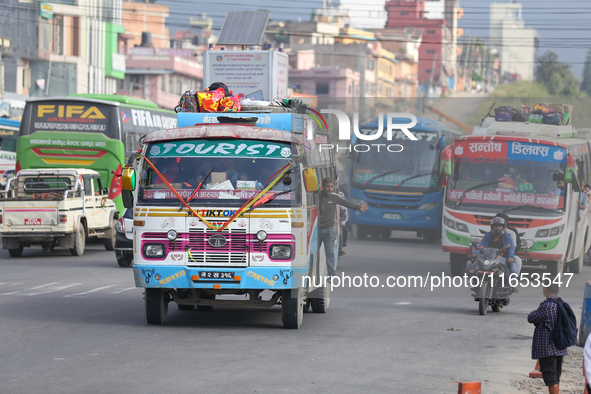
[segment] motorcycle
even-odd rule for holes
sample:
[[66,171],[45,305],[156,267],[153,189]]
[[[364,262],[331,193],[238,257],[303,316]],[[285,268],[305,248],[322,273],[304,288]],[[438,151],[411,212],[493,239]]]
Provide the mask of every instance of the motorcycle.
[[476,266],[474,274],[478,277],[478,286],[472,288],[474,300],[479,303],[479,311],[480,315],[486,315],[488,306],[491,306],[493,312],[500,312],[501,309],[509,304],[509,296],[513,293],[513,289],[510,285],[508,269],[506,271],[506,266],[502,265],[502,249],[492,248],[482,248],[479,254],[472,261],[476,260]]

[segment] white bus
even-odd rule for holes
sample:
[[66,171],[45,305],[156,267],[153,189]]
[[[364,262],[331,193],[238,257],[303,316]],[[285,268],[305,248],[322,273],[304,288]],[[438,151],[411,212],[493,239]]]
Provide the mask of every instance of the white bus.
[[468,256],[490,228],[490,221],[498,212],[504,212],[510,217],[509,224],[517,229],[521,238],[521,249],[518,253],[526,264],[547,266],[547,270],[554,275],[569,270],[573,273],[580,273],[583,268],[583,258],[591,243],[589,211],[578,209],[581,198],[586,199],[581,190],[581,183],[591,181],[590,146],[589,141],[577,137],[575,128],[570,125],[557,126],[544,124],[493,121],[489,125],[455,141],[449,163],[446,167],[448,178],[443,218],[442,241],[443,250],[450,253],[451,271],[453,275],[461,275],[465,272]]

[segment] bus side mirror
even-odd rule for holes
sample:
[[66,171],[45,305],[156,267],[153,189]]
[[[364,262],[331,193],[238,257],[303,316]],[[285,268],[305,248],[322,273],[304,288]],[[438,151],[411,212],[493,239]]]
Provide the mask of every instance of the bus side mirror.
[[446,161],[444,165],[444,169],[445,173],[447,176],[451,176],[452,174],[452,170],[451,161]]
[[307,192],[314,192],[319,190],[318,180],[316,172],[316,170],[312,168],[308,168],[303,171],[305,188]]
[[123,168],[123,171],[121,176],[122,184],[122,189],[128,191],[134,191],[135,189],[136,181],[135,170],[131,168]]
[[121,194],[122,198],[122,201],[125,208],[133,208],[133,192],[128,190],[122,190]]
[[567,183],[573,184],[574,181],[573,172],[568,169],[566,170],[564,177],[564,181]]

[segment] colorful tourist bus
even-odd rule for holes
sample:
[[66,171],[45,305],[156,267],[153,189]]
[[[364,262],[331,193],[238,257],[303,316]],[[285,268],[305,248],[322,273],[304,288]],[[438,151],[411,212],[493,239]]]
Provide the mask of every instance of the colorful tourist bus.
[[[409,131],[419,140],[411,142],[402,131],[397,132],[392,141],[386,141],[386,133],[372,144],[400,144],[404,149],[399,152],[391,152],[382,147],[381,151],[358,149],[352,151],[351,158],[349,195],[352,201],[360,204],[367,203],[369,208],[366,213],[355,212],[350,215],[350,222],[357,225],[357,237],[365,240],[368,236],[389,238],[392,230],[415,231],[421,232],[426,241],[434,242],[439,239],[441,232],[440,228],[442,207],[442,170],[440,166],[440,155],[442,150],[453,142],[462,133],[447,128],[439,122],[417,116],[417,124]],[[360,134],[373,134],[379,127],[377,118],[371,122],[360,125]],[[352,140],[352,146],[361,142],[355,135]],[[384,124],[388,123],[384,117]]]
[[127,157],[139,148],[139,139],[150,132],[161,129],[176,127],[176,114],[172,111],[160,109],[150,100],[119,95],[85,94],[78,94],[67,97],[28,99],[21,122],[16,158],[16,169],[45,168],[87,168],[95,170],[101,175],[102,184],[109,187],[109,198],[115,202],[120,212],[123,211],[120,176]]
[[550,274],[558,274],[568,269],[573,273],[580,273],[583,267],[584,254],[589,248],[591,241],[589,213],[587,209],[579,209],[580,203],[587,198],[581,189],[581,183],[591,181],[590,141],[577,137],[576,129],[571,125],[556,125],[516,122],[503,122],[489,121],[487,126],[475,129],[472,135],[459,138],[453,146],[450,166],[446,166],[449,175],[443,217],[442,242],[443,250],[450,253],[451,271],[453,275],[464,275],[468,256],[490,228],[490,222],[497,213],[502,212],[511,217],[508,224],[518,230],[521,240],[520,255],[525,264],[546,266]]
[[16,150],[20,121],[13,120],[4,118],[0,118],[0,182],[4,182],[14,174],[16,162]]
[[[133,206],[134,234],[133,258],[136,287],[145,288],[146,321],[151,324],[163,324],[166,318],[169,302],[175,302],[180,310],[208,310],[217,305],[270,307],[281,304],[283,326],[299,329],[305,308],[311,306],[315,313],[324,313],[329,306],[330,288],[323,279],[327,273],[325,253],[318,246],[319,194],[319,179],[336,176],[335,158],[331,150],[320,150],[319,144],[331,144],[328,134],[317,134],[305,143],[302,115],[283,111],[280,106],[277,113],[178,113],[179,128],[151,133],[144,139],[136,182],[133,169],[125,169],[123,178],[126,206]],[[218,123],[217,118],[240,117],[236,123]],[[258,118],[256,126],[245,124],[249,119]],[[130,190],[134,190],[134,201],[129,201]],[[335,229],[339,235],[337,210]],[[338,249],[338,235],[333,246]]]

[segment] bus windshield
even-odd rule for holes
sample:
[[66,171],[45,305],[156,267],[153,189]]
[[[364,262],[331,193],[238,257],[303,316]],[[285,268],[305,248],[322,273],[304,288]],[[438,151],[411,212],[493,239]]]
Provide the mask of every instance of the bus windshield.
[[462,209],[474,209],[490,208],[496,210],[524,205],[524,212],[540,215],[545,215],[544,210],[561,210],[565,208],[566,194],[566,187],[563,179],[566,165],[566,152],[564,148],[547,145],[533,144],[514,141],[484,142],[457,141],[454,147],[454,173],[448,180],[448,190],[445,203],[452,208],[461,203]]
[[[184,140],[150,144],[147,150],[150,163],[162,174],[161,178],[145,159],[143,163],[138,201],[159,205],[168,205],[180,203],[174,194],[165,183],[162,177],[166,179],[185,201],[193,196],[190,202],[191,206],[224,206],[239,207],[252,197],[256,195],[277,179],[279,181],[267,192],[276,196],[265,205],[272,206],[289,206],[300,203],[300,179],[297,169],[288,167],[291,154],[290,144],[264,141],[238,140]],[[197,193],[192,194],[203,180],[203,187]],[[283,169],[289,169],[283,177],[279,177]]]
[[387,141],[385,137],[372,143],[377,144],[400,144],[404,149],[400,152],[392,152],[383,148],[378,152],[374,150],[367,152],[356,153],[354,158],[352,172],[352,186],[370,188],[380,190],[389,190],[422,192],[437,187],[439,172],[439,141],[436,133],[430,133],[429,137],[418,141],[398,140]]

